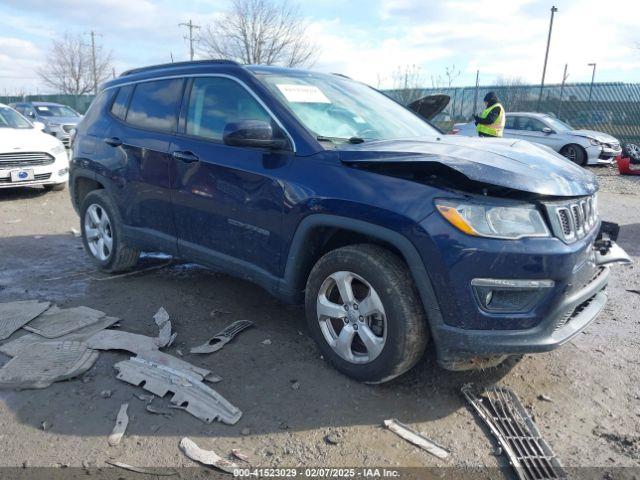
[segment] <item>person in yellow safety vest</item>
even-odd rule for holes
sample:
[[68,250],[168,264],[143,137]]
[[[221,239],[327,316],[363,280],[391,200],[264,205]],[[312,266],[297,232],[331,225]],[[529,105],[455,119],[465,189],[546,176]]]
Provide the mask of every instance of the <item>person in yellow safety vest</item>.
[[505,112],[503,107],[499,102],[497,95],[493,92],[489,92],[484,98],[484,102],[486,107],[484,111],[479,116],[474,114],[475,125],[479,136],[484,137],[502,137],[505,125]]

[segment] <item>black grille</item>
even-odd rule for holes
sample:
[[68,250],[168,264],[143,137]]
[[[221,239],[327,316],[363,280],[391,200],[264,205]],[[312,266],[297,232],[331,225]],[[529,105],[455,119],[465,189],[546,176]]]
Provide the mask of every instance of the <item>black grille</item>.
[[54,163],[55,160],[53,156],[45,152],[16,152],[14,153],[4,153],[0,154],[0,169],[20,167],[39,166],[48,165]]
[[554,234],[567,243],[570,243],[585,237],[598,222],[595,197],[583,197],[583,198],[562,202],[550,202],[545,204],[551,223]]
[[[51,173],[47,173],[45,174],[38,174],[34,175],[34,180],[32,181],[40,181],[47,180],[51,177]],[[26,182],[11,182],[11,178],[9,177],[2,177],[4,178],[0,178],[0,184],[7,184],[14,183],[15,185],[19,185],[22,183],[28,183],[28,181]]]

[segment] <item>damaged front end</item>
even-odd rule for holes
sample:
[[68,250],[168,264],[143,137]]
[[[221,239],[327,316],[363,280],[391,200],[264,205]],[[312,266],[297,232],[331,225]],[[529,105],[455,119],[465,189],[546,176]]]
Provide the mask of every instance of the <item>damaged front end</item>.
[[601,222],[597,214],[597,181],[593,175],[556,154],[525,142],[489,139],[452,139],[443,137],[435,140],[376,142],[347,147],[341,154],[341,161],[350,167],[425,185],[425,196],[433,199],[433,208],[418,224],[413,241],[423,261],[433,288],[433,298],[423,295],[441,366],[454,370],[491,367],[512,355],[551,350],[567,342],[585,328],[603,309],[607,299],[606,288],[612,263],[630,262],[629,256],[615,243],[616,233],[609,223]]

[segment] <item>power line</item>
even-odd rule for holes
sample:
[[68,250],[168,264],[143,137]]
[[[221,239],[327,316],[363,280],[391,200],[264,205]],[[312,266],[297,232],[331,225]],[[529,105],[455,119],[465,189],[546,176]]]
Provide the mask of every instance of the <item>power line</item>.
[[200,26],[194,24],[190,18],[188,23],[179,23],[178,26],[183,26],[187,27],[189,31],[188,35],[183,38],[189,41],[190,51],[190,60],[193,61],[194,59],[194,43],[196,40],[194,39],[193,32],[195,28],[195,30],[200,29]]

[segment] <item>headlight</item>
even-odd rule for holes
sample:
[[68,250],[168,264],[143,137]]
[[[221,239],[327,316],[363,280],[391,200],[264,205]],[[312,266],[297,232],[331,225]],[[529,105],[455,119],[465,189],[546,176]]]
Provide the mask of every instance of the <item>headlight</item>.
[[542,216],[535,206],[531,205],[506,206],[457,201],[446,199],[438,199],[435,203],[440,214],[455,227],[468,235],[504,239],[517,239],[525,237],[549,237],[550,233]]
[[60,144],[56,146],[50,151],[55,155],[58,155],[66,152],[66,150],[63,144]]
[[589,138],[589,140],[590,144],[596,146],[600,146],[601,144],[602,143],[593,138]]

